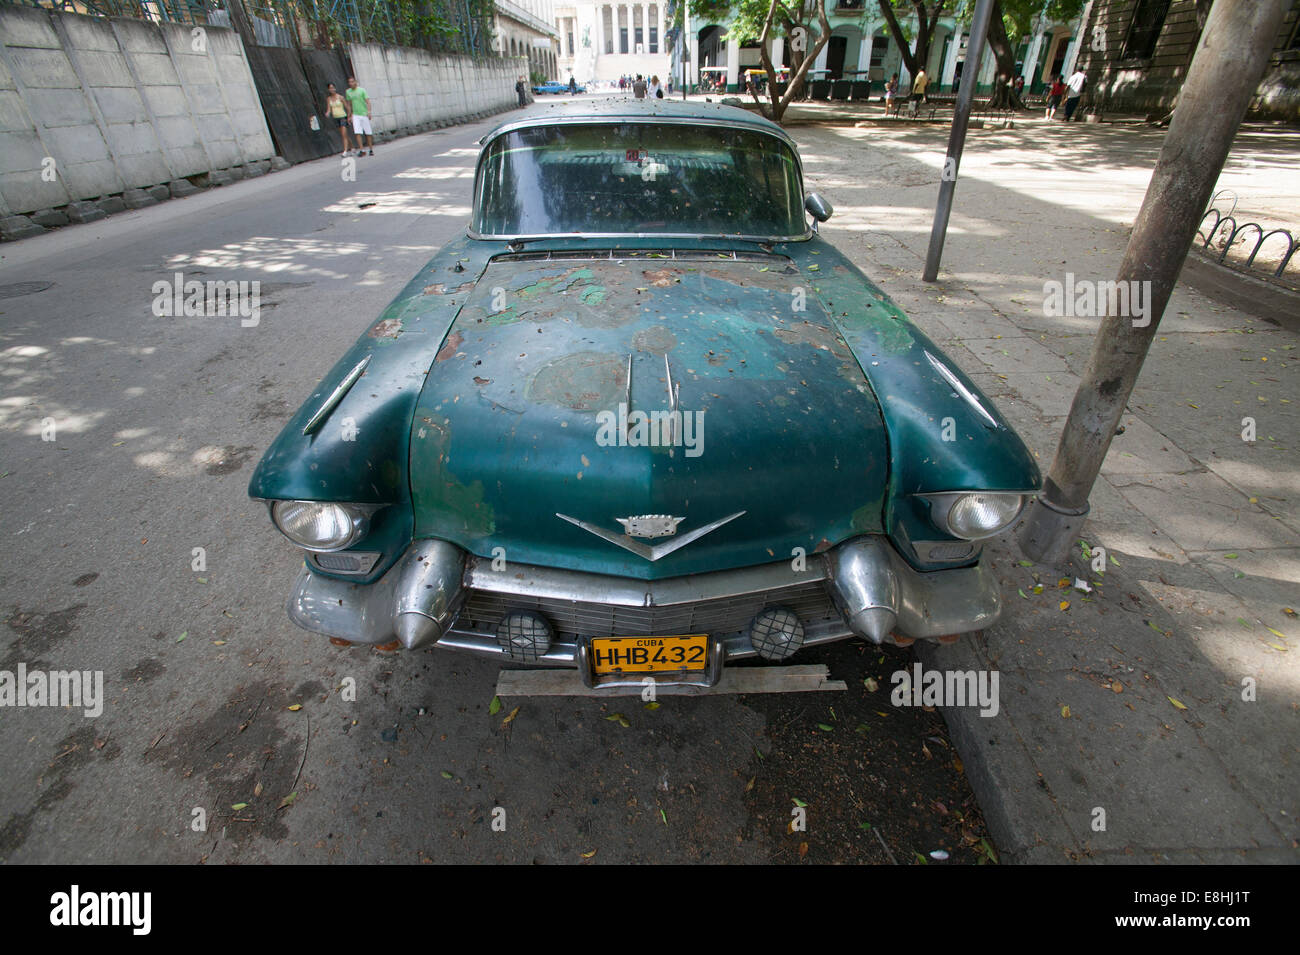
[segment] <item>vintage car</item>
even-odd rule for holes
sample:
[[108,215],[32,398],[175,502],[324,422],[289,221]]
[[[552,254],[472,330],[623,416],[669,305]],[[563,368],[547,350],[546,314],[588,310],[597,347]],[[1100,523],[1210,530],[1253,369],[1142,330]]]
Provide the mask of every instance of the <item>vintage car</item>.
[[293,622],[343,643],[473,650],[507,662],[576,668],[590,686],[656,681],[712,686],[737,659],[787,660],[802,647],[854,637],[877,643],[950,638],[988,626],[1000,611],[999,584],[981,556],[982,542],[1010,528],[1041,480],[1034,459],[992,404],[854,263],[817,234],[832,206],[816,194],[804,195],[799,151],[781,127],[731,106],[660,102],[580,104],[506,122],[481,140],[469,226],[418,273],[326,376],[261,459],[248,490],[306,559],[287,603]]
[[[532,89],[534,93],[539,95],[546,94],[568,94],[575,91],[571,89],[567,82],[563,83],[553,80],[538,84],[533,85]],[[586,93],[586,87],[581,84],[576,84],[576,90],[577,93]]]

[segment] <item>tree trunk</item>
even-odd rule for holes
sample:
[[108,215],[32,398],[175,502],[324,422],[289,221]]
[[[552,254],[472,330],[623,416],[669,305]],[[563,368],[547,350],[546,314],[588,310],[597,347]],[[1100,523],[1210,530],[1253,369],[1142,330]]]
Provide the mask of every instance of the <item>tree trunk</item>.
[[[768,105],[759,101],[755,90],[751,94],[765,117],[780,124],[785,111],[801,89],[805,75],[824,46],[828,43],[831,32],[825,9],[825,0],[817,0],[815,11],[818,20],[819,34],[813,49],[802,51],[796,67],[793,54],[800,51],[792,51],[791,79],[784,94],[778,96],[775,69],[771,60],[769,42],[772,22],[776,12],[778,0],[772,0],[759,40],[760,60],[768,79]],[[806,32],[811,32],[801,24],[789,25],[787,20],[787,36],[791,35],[795,27],[803,27]]]
[[1003,17],[1001,0],[994,0],[988,31],[988,43],[993,53],[998,77],[1005,77],[1005,81],[997,80],[996,108],[1011,109],[1025,109],[1024,104],[1011,85],[1006,85],[1005,94],[1002,88],[1003,84],[1010,84],[1015,78],[1014,51],[1009,40]]
[[[916,65],[916,58],[911,51],[889,0],[878,0],[879,6],[889,28],[891,35],[898,46],[904,64],[910,76],[915,77],[917,72]],[[921,40],[918,33],[918,45]]]

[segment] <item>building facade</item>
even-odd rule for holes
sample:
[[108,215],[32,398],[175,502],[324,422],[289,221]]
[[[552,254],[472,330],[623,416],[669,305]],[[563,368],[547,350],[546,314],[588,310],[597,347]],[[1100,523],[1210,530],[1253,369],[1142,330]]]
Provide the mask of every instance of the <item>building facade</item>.
[[[1093,0],[1084,34],[1089,39],[1080,54],[1079,65],[1088,74],[1090,88],[1085,100],[1091,108],[1103,112],[1166,114],[1175,104],[1201,35],[1210,4],[1202,0]],[[1294,1],[1276,37],[1269,63],[1248,114],[1252,118],[1300,121],[1300,0]]]
[[556,29],[554,25],[555,11],[554,0],[495,0],[494,31],[494,49],[504,57],[527,57],[531,78],[557,79],[559,74],[558,59],[559,50]]
[[639,74],[667,79],[671,62],[665,39],[669,24],[667,3],[654,2],[631,2],[611,3],[592,0],[569,0],[556,5],[555,14],[559,45],[558,66],[561,82],[571,75],[580,83],[606,84],[616,82],[620,76]]
[[[899,74],[901,87],[907,89],[911,80],[896,42],[875,0],[826,0],[831,35],[811,69],[820,78],[870,80],[878,91],[892,74]],[[729,39],[726,23],[688,23],[684,32],[686,43],[675,45],[673,73],[680,83],[684,68],[691,83],[698,83],[701,74],[724,81],[729,92],[739,91],[744,70],[762,67],[758,44],[743,45]],[[1035,21],[1033,34],[1019,42],[1016,57],[1016,72],[1026,76],[1026,88],[1035,93],[1073,62],[1082,17],[1063,23],[1040,17]],[[964,71],[969,24],[952,17],[941,18],[934,31],[925,67],[934,92],[950,92],[960,83]],[[981,92],[992,87],[996,66],[991,52],[986,49],[977,83]],[[784,37],[771,40],[773,66],[788,65]],[[905,30],[915,36],[916,17],[899,17]]]

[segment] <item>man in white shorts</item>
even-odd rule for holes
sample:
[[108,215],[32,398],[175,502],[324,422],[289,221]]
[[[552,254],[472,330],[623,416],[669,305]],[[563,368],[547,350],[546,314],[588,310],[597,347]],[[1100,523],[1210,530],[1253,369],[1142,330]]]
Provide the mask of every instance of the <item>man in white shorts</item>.
[[370,118],[371,104],[364,88],[360,88],[355,77],[348,77],[348,89],[345,94],[349,104],[351,113],[353,130],[358,146],[358,155],[362,155],[362,136],[365,136],[365,144],[370,156],[374,156],[373,145],[373,131]]

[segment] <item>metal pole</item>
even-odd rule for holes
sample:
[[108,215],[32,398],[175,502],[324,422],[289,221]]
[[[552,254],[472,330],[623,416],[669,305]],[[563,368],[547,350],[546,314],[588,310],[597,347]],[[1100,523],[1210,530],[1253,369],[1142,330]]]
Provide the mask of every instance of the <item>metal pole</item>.
[[967,56],[953,117],[948,150],[941,179],[937,206],[922,279],[928,283],[936,280],[949,221],[956,182],[956,172],[959,167],[968,125],[977,78],[982,59],[993,0],[977,0],[970,31]]
[[1147,306],[1135,315],[1131,290],[1124,309],[1119,298],[1096,303],[1106,311],[1062,433],[1049,475],[1019,537],[1027,556],[1051,563],[1062,563],[1088,509],[1088,499],[1247,106],[1265,70],[1289,0],[1218,0],[1211,9],[1117,275],[1117,287],[1141,291]]

